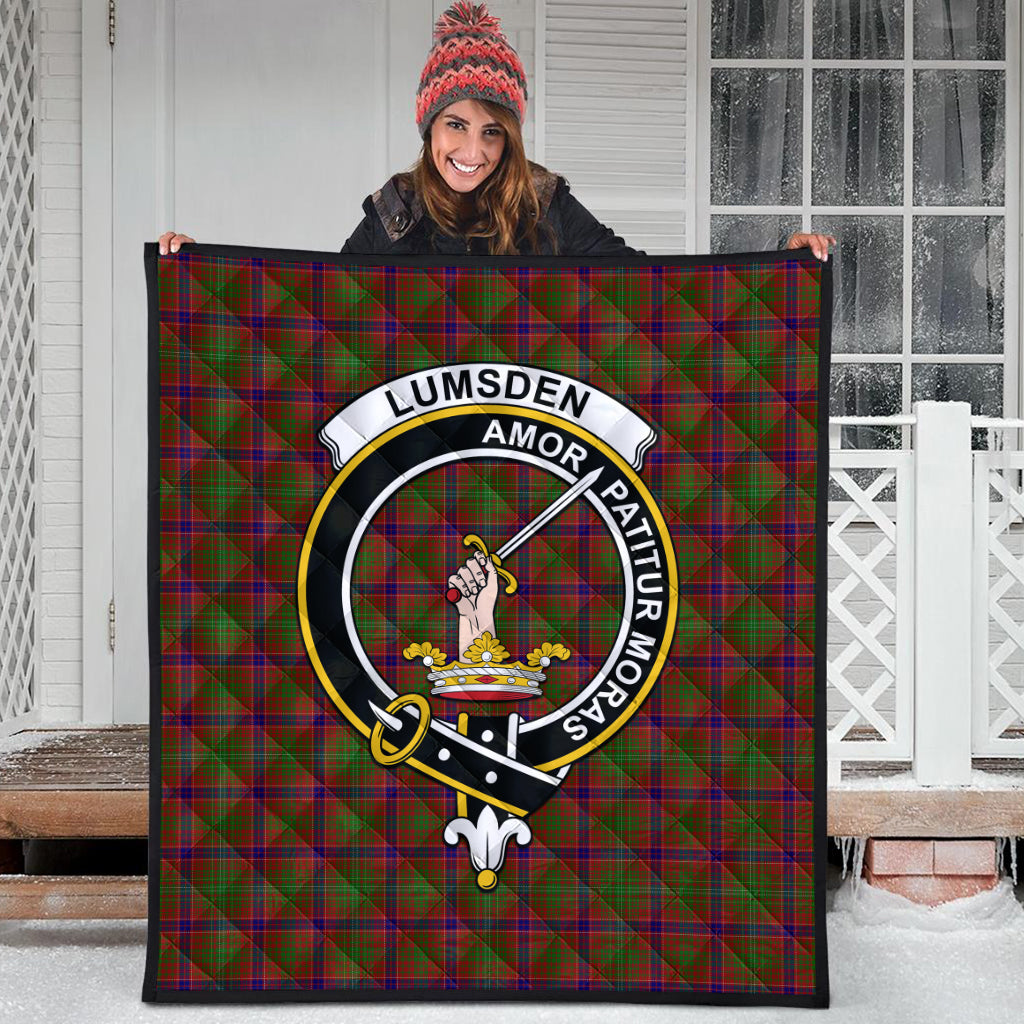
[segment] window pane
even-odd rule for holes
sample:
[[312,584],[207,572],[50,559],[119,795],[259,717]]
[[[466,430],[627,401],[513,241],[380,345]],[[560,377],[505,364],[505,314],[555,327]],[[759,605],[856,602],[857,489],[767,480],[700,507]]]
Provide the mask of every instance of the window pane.
[[898,70],[863,70],[829,69],[814,72],[813,87],[812,203],[824,205],[900,205],[903,201],[903,72]]
[[796,205],[801,202],[802,104],[801,70],[795,69],[718,68],[712,71],[711,158],[711,203],[716,204],[751,204]]
[[[840,448],[845,449],[878,449],[899,450],[902,445],[902,428],[898,426],[844,425],[840,428]],[[879,471],[848,468],[847,472],[862,488],[866,489]],[[829,501],[849,501],[849,495],[836,483],[830,487]],[[895,501],[895,484],[891,483],[881,490],[875,500],[880,501]]]
[[1005,0],[914,0],[914,41],[915,57],[925,59],[985,59],[1004,60]]
[[763,251],[783,248],[791,235],[801,229],[801,218],[799,214],[787,215],[711,215],[711,252],[720,254]]
[[815,0],[813,20],[813,57],[821,59],[901,59],[903,55],[904,15],[904,0]]
[[[901,364],[883,363],[832,364],[830,384],[830,416],[886,416],[901,413]],[[896,426],[845,425],[841,429],[841,448],[870,448],[897,449],[901,447],[901,428]],[[848,500],[848,496],[840,491],[833,492],[830,486],[829,500]],[[878,500],[894,500],[891,495]],[[869,480],[858,480],[865,487]]]
[[901,413],[901,382],[902,366],[898,363],[837,363],[831,367],[830,416],[889,416]]
[[918,353],[1001,353],[1003,349],[1004,321],[1004,221],[1003,217],[922,216],[913,218],[913,352]]
[[800,58],[802,54],[803,0],[712,0],[711,58]]
[[834,235],[836,244],[832,251],[834,289],[832,339],[832,352],[865,352],[886,353],[902,351],[903,264],[902,259],[902,216],[864,217],[825,215],[812,217],[812,232]]
[[952,70],[927,70],[914,72],[914,202],[918,205],[1002,205],[1004,201],[1005,155],[1005,87],[1003,71]]

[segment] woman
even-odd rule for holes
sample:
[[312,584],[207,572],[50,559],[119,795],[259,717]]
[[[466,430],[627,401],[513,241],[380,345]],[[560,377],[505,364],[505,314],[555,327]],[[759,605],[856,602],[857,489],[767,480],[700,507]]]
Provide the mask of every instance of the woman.
[[[386,254],[536,254],[590,256],[642,254],[600,222],[571,194],[567,180],[526,158],[521,131],[527,100],[526,78],[521,61],[484,5],[458,0],[439,18],[416,96],[416,121],[424,146],[413,169],[395,175],[362,203],[364,216],[340,252]],[[831,235],[796,233],[789,238],[786,248],[810,247],[817,258],[827,260]],[[159,238],[160,254],[173,253],[192,237],[168,231]]]

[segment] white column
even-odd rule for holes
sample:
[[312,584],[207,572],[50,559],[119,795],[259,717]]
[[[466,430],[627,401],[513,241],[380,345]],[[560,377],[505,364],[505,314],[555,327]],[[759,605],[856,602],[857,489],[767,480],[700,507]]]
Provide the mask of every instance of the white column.
[[913,404],[916,421],[914,439],[916,545],[915,550],[915,651],[914,776],[921,785],[967,784],[971,778],[971,617],[972,465],[969,403],[922,401]]

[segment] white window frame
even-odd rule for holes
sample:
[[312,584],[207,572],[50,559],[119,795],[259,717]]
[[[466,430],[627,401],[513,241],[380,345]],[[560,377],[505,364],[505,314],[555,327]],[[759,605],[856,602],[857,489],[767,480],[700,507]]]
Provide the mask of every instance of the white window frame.
[[[804,57],[800,59],[711,59],[710,4],[692,3],[690,27],[694,34],[693,60],[697,108],[689,150],[696,155],[691,164],[690,192],[695,198],[696,252],[710,251],[710,219],[713,214],[801,214],[801,231],[811,232],[811,216],[888,214],[903,216],[903,300],[902,347],[899,353],[832,353],[832,363],[901,363],[902,390],[900,414],[911,413],[911,376],[914,363],[978,363],[1003,365],[1003,417],[1020,417],[1023,411],[1020,406],[1022,391],[1020,347],[1022,333],[1020,293],[1024,280],[1021,272],[1020,213],[1024,190],[1021,178],[1021,53],[1023,45],[1020,0],[1006,0],[1006,59],[1001,61],[913,60],[913,0],[905,0],[904,60],[837,60],[811,59],[813,0],[803,0]],[[912,219],[914,215],[1005,216],[1004,331],[1003,352],[937,355],[912,352]],[[840,67],[904,70],[904,203],[897,206],[820,206],[811,203],[811,167],[812,71]],[[711,155],[710,139],[712,70],[727,67],[798,69],[803,70],[802,175],[802,206],[754,206],[710,205]],[[913,73],[922,69],[1005,70],[1006,166],[1004,206],[914,206],[913,200]],[[902,448],[911,447],[911,426],[902,426]]]

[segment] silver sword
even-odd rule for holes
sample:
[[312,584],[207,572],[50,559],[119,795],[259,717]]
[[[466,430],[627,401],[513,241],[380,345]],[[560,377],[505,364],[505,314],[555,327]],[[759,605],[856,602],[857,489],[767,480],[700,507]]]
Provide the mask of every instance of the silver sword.
[[[462,540],[465,546],[474,546],[494,563],[497,573],[506,580],[506,594],[514,593],[518,586],[517,580],[503,565],[504,560],[596,482],[602,472],[602,467],[599,467],[580,479],[568,489],[510,539],[494,552],[488,552],[486,545],[480,537],[474,534],[469,534]],[[450,587],[446,595],[450,603],[457,603],[462,595],[456,587]]]
[[590,488],[601,475],[602,467],[598,467],[586,476],[576,482],[529,523],[494,553],[503,560],[557,515],[578,496]]

